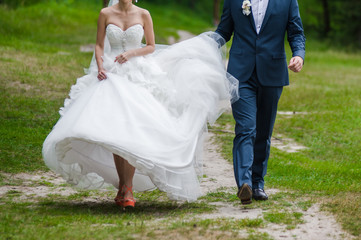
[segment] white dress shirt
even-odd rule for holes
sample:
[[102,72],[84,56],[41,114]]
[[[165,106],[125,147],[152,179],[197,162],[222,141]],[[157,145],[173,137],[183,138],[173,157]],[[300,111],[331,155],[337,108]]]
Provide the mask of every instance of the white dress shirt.
[[258,34],[259,34],[263,21],[267,8],[269,0],[251,0],[252,7],[251,5],[251,7],[254,20],[257,33]]

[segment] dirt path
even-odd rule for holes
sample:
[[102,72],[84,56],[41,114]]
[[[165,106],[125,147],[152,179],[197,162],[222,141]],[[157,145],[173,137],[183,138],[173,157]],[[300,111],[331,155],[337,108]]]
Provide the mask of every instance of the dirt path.
[[[265,227],[258,230],[267,233],[275,239],[306,239],[311,240],[340,239],[353,239],[350,235],[342,230],[340,225],[336,221],[332,215],[328,213],[320,211],[320,207],[318,204],[314,204],[306,211],[299,210],[303,215],[302,219],[304,223],[298,224],[296,228],[288,230],[286,225],[281,225],[268,223]],[[211,192],[222,187],[228,189],[235,194],[235,183],[233,171],[233,166],[220,155],[217,151],[217,146],[212,140],[213,134],[209,132],[204,148],[204,167],[203,172],[207,177],[203,179],[201,186],[204,192]],[[199,216],[204,219],[217,218],[227,218],[242,219],[247,218],[249,219],[262,218],[267,211],[260,208],[245,208],[227,203],[217,202],[212,204],[218,205],[218,211],[210,214],[206,214]],[[266,191],[270,196],[270,201],[272,201],[272,195],[280,192],[280,190],[274,189],[266,189]],[[277,144],[281,144],[279,141]],[[244,233],[246,237],[248,235]]]

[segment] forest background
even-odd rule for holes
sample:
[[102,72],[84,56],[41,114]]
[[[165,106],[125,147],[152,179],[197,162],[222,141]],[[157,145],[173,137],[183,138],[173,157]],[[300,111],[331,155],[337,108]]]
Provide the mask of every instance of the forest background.
[[[326,40],[334,46],[345,48],[361,48],[361,1],[357,0],[298,0],[299,5],[304,28],[307,33],[307,37],[320,40]],[[219,22],[220,17],[224,0],[166,0],[146,0],[147,3],[163,5],[169,5],[182,6],[195,12],[215,25]],[[45,0],[0,0],[0,4],[5,4],[10,7],[14,8],[38,3]],[[87,2],[101,2],[105,7],[109,0],[90,0]],[[56,2],[65,2],[70,3],[83,1],[67,0],[52,0]]]

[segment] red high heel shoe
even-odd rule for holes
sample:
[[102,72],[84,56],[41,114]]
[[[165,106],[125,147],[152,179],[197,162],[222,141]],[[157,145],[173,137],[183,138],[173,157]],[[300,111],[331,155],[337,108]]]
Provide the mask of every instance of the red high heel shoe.
[[125,185],[124,185],[122,190],[125,189],[124,194],[124,196],[128,193],[126,192],[131,192],[132,196],[133,197],[124,197],[123,199],[123,206],[124,208],[129,207],[134,208],[136,200],[135,202],[135,200],[133,196],[132,187],[128,187]]
[[124,194],[122,194],[122,189],[120,189],[117,194],[117,195],[114,199],[116,205],[123,207],[124,198]]

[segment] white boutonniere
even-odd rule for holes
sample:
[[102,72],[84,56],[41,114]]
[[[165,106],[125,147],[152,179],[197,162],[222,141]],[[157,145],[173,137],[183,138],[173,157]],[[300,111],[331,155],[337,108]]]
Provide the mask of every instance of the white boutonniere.
[[244,11],[242,11],[244,15],[248,16],[251,12],[250,7],[252,6],[250,1],[248,0],[243,0],[242,9]]

